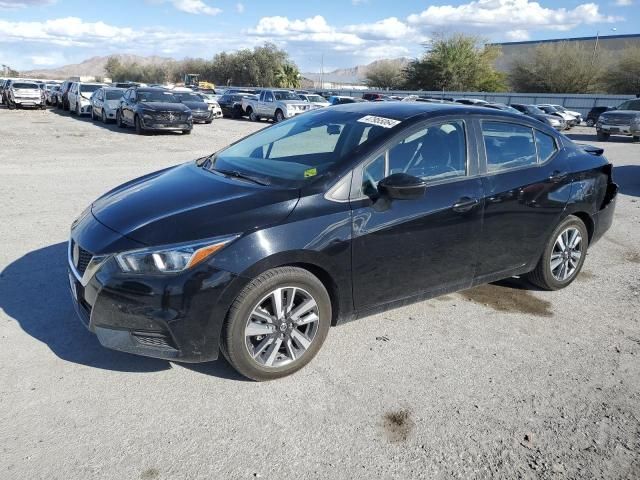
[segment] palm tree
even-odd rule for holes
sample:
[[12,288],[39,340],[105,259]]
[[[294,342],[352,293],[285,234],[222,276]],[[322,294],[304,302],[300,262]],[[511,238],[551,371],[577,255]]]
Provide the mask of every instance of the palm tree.
[[292,64],[287,63],[282,65],[280,69],[276,74],[276,82],[280,88],[298,88],[300,85],[300,74],[298,68]]

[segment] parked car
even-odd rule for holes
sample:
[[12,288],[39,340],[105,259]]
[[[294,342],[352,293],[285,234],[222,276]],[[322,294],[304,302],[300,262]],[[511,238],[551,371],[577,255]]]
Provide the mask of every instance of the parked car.
[[47,89],[45,93],[45,99],[47,104],[53,106],[57,105],[57,94],[60,90],[60,85],[58,84],[54,84],[56,85],[52,85]]
[[194,124],[195,122],[210,124],[215,117],[213,111],[209,108],[209,104],[204,101],[200,95],[192,91],[191,92],[185,91],[177,91],[176,90],[172,91],[173,95],[191,110]]
[[466,105],[483,105],[488,103],[490,103],[486,101],[481,99],[467,98],[458,98],[453,100],[454,102]]
[[0,99],[2,104],[6,105],[7,103],[7,98],[9,89],[13,81],[18,80],[13,78],[8,78],[10,79],[5,79],[1,86],[0,91]]
[[116,82],[111,84],[112,87],[121,89],[125,89],[125,90],[132,87],[137,86],[137,84],[130,82]]
[[598,140],[603,141],[607,141],[611,135],[618,135],[631,136],[634,142],[640,142],[640,98],[627,100],[615,108],[615,110],[608,111],[601,114],[596,124],[596,129]]
[[350,96],[346,96],[334,95],[335,96],[330,96],[328,100],[331,106],[332,105],[339,105],[353,103],[363,102],[365,100],[355,98]]
[[79,116],[87,114],[87,115],[91,114],[93,108],[90,99],[91,95],[99,89],[106,86],[105,84],[97,83],[74,82],[68,94],[69,111]]
[[312,108],[323,108],[331,105],[325,98],[319,95],[315,94],[297,94],[303,100],[310,103]]
[[551,115],[545,113],[534,105],[518,104],[511,104],[510,106],[526,115],[536,119],[537,120],[548,125],[557,130],[561,131],[567,129],[567,125],[563,118]]
[[373,93],[367,92],[362,95],[362,99],[366,101],[385,101],[392,100],[390,96],[380,93]]
[[600,115],[605,112],[611,110],[615,109],[615,107],[607,106],[598,106],[592,108],[588,113],[586,119],[586,125],[590,127],[595,126]]
[[525,114],[519,110],[516,109],[511,106],[502,103],[494,102],[490,102],[485,104],[480,105],[478,105],[482,107],[495,109],[521,115]]
[[553,107],[560,112],[567,114],[576,118],[577,122],[578,122],[577,125],[579,125],[583,122],[583,118],[581,113],[577,111],[567,110],[564,106],[556,104],[548,104]]
[[57,95],[57,108],[64,110],[69,110],[69,105],[68,98],[69,90],[71,89],[75,82],[71,80],[65,80],[61,85],[60,91]]
[[211,93],[204,93],[199,90],[198,94],[202,100],[206,103],[213,114],[214,118],[218,118],[222,117],[222,111],[220,106],[217,100],[222,96],[217,94]]
[[253,121],[258,121],[264,118],[273,120],[279,122],[292,117],[311,110],[310,104],[291,91],[287,90],[264,89],[260,93],[257,99],[248,96],[243,98],[242,103],[242,107],[245,114]]
[[567,288],[577,277],[590,249],[612,225],[617,195],[611,165],[602,155],[603,149],[581,146],[536,120],[496,110],[469,111],[468,107],[410,102],[367,102],[315,110],[258,132],[210,156],[150,174],[123,184],[94,201],[71,225],[68,261],[71,292],[79,318],[107,348],[176,361],[199,362],[217,359],[221,349],[235,370],[254,380],[272,380],[299,370],[318,353],[332,325],[450,292],[522,274],[543,290]]
[[235,119],[240,118],[245,115],[242,106],[243,97],[253,96],[253,94],[247,93],[238,93],[232,94],[224,93],[218,101],[222,112],[223,117],[230,117]]
[[190,134],[193,126],[193,119],[191,110],[176,97],[172,91],[160,88],[140,87],[133,87],[125,91],[120,101],[120,105],[116,113],[116,123],[121,128],[133,126],[138,134],[144,134],[148,132],[168,130],[173,131],[180,131],[184,134]]
[[8,88],[6,102],[9,109],[12,109],[26,107],[45,108],[42,92],[38,84],[35,82],[16,80],[10,84]]
[[93,93],[90,98],[91,110],[91,116],[92,120],[101,120],[104,125],[116,119],[117,111],[120,105],[120,101],[125,91],[123,88],[107,87],[106,86],[100,88]]
[[578,125],[578,120],[573,116],[560,111],[554,107],[550,105],[536,105],[540,110],[549,115],[556,116],[563,119],[566,122],[568,130],[574,126]]

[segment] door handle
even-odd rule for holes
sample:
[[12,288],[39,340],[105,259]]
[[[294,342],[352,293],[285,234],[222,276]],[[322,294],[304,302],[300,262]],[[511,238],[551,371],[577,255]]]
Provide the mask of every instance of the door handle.
[[471,210],[476,207],[479,203],[479,199],[475,198],[467,197],[461,197],[457,202],[453,204],[452,209],[456,212],[462,213],[467,212]]
[[562,172],[558,170],[554,170],[551,175],[548,177],[550,181],[554,182],[558,182],[564,180],[568,174],[567,172]]

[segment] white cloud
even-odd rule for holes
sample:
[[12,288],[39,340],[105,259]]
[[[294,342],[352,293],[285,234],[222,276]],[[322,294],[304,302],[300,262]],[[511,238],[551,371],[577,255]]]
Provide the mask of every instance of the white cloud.
[[472,27],[477,30],[492,32],[499,32],[505,29],[528,31],[541,29],[564,30],[569,30],[581,24],[610,23],[622,19],[615,17],[602,15],[597,4],[593,3],[586,3],[578,5],[572,9],[560,8],[555,9],[543,7],[537,2],[526,0],[476,0],[468,3],[456,6],[446,5],[429,7],[420,13],[410,15],[407,20],[412,25],[424,27],[436,27],[459,28]]
[[517,30],[512,30],[507,32],[506,34],[506,38],[511,41],[525,41],[530,39],[530,35],[528,31],[524,30],[520,30],[516,29]]
[[375,23],[351,25],[345,27],[345,31],[357,34],[362,38],[369,39],[395,39],[408,38],[416,33],[414,29],[395,17],[391,17],[375,22]]
[[0,0],[0,9],[6,9],[6,10],[27,8],[33,6],[46,6],[53,5],[58,0]]
[[236,5],[236,9],[237,13],[241,13],[240,14],[244,13],[245,9],[245,8],[244,4],[240,3],[237,3]]
[[281,37],[289,41],[305,41],[321,43],[333,43],[351,45],[359,45],[365,42],[355,34],[340,32],[336,29],[328,25],[324,17],[319,15],[300,20],[291,20],[286,17],[281,16],[265,17],[261,18],[256,26],[249,30],[249,34],[268,39],[275,37]]
[[631,6],[633,3],[633,1],[631,0],[616,0],[615,3],[616,6]]
[[183,12],[191,14],[201,14],[214,16],[222,12],[222,10],[218,8],[208,6],[203,0],[172,0],[172,4],[173,4],[175,8]]

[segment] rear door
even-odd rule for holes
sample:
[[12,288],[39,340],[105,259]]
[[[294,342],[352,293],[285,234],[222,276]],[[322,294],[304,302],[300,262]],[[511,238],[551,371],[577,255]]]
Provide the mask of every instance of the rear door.
[[[477,253],[482,221],[482,181],[477,175],[477,158],[473,136],[469,134],[469,124],[458,118],[422,123],[391,143],[388,149],[375,155],[354,171],[351,198],[353,230],[352,251],[353,290],[355,309],[361,310],[428,292],[434,293],[460,289],[471,285]],[[377,183],[387,175],[401,172],[424,178],[428,185],[423,198],[411,200],[389,200],[378,194]]]
[[542,251],[544,243],[557,223],[570,195],[570,186],[567,162],[561,150],[561,145],[551,133],[526,125],[506,120],[487,119],[480,120],[479,132],[481,136],[481,168],[483,172],[484,208],[483,231],[476,276],[478,283],[490,280],[536,262]]

